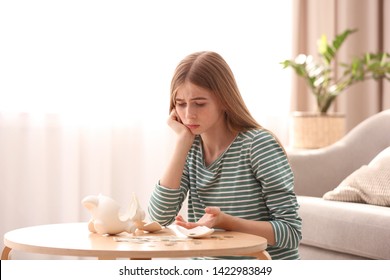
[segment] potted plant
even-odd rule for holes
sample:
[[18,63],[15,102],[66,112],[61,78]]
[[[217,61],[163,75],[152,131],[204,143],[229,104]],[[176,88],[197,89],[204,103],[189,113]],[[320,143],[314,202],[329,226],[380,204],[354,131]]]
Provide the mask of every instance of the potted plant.
[[[316,100],[317,110],[314,114],[296,113],[295,116],[299,116],[298,125],[306,119],[312,123],[306,126],[302,126],[293,132],[293,146],[300,148],[319,148],[331,144],[343,136],[344,132],[344,123],[337,114],[333,114],[328,113],[329,109],[337,97],[348,88],[356,83],[371,79],[377,80],[385,78],[390,81],[390,55],[387,53],[366,53],[358,57],[353,58],[350,63],[336,63],[336,54],[349,35],[357,31],[349,29],[337,35],[332,42],[327,42],[327,37],[323,34],[318,43],[319,63],[310,55],[299,54],[294,60],[286,60],[281,63],[284,68],[291,67],[301,77],[305,80]],[[307,126],[311,126],[319,131],[310,134]],[[336,76],[337,65],[341,67],[340,75]],[[328,128],[324,127],[330,122],[336,122],[336,124],[329,124]],[[311,135],[314,137],[313,141],[309,139]],[[340,127],[336,127],[337,122]]]

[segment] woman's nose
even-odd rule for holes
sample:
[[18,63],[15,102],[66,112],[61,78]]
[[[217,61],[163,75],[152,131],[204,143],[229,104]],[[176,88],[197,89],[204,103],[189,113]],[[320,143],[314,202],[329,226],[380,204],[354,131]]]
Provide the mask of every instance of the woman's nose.
[[186,116],[189,120],[190,119],[196,118],[196,111],[192,106],[188,106],[186,112]]

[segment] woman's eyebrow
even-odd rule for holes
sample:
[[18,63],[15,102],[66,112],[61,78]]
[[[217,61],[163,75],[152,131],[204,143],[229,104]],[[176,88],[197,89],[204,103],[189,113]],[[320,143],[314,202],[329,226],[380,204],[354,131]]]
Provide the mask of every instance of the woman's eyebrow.
[[[208,100],[207,99],[206,97],[193,97],[195,98],[191,98],[190,101],[204,100]],[[186,101],[185,100],[181,98],[177,98],[174,100],[182,102],[182,101]]]

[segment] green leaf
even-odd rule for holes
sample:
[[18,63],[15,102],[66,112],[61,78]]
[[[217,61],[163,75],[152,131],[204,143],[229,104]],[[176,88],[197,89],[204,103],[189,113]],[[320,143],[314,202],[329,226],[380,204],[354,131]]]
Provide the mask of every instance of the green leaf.
[[345,41],[349,35],[357,31],[356,29],[348,29],[335,37],[331,44],[328,43],[325,34],[318,41],[318,49],[321,60],[319,63],[315,62],[311,55],[300,54],[293,60],[286,60],[280,63],[286,68],[289,67],[293,68],[296,73],[303,78],[312,92],[316,99],[318,111],[326,113],[329,108],[338,95],[354,84],[369,79],[375,79],[373,80],[384,79],[390,81],[390,54],[381,52],[375,53],[365,53],[356,57],[350,62],[342,62],[338,64],[344,69],[336,72],[337,65],[332,64],[337,52]]
[[357,29],[352,30],[348,29],[347,30],[340,34],[336,35],[335,39],[333,40],[331,45],[327,43],[326,36],[322,35],[321,39],[319,42],[318,49],[319,53],[323,58],[328,65],[329,65],[334,58],[338,50],[342,45],[348,36],[353,33],[357,31]]
[[353,30],[348,29],[342,33],[338,35],[336,35],[335,39],[333,41],[332,45],[335,51],[337,51],[342,45],[348,36],[353,33],[357,31],[357,29],[353,29]]

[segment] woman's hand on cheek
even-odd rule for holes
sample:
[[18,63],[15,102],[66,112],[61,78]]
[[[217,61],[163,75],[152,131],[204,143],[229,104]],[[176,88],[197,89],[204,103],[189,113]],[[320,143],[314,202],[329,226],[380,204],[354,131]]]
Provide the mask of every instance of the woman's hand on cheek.
[[192,133],[181,121],[175,109],[173,109],[170,114],[167,122],[168,124],[175,133],[181,136],[186,137],[187,137],[193,140],[195,136]]
[[188,130],[185,126],[180,119],[179,115],[178,115],[176,110],[174,109],[172,109],[172,110],[167,121],[168,125],[176,132],[179,132],[183,130],[184,128]]

